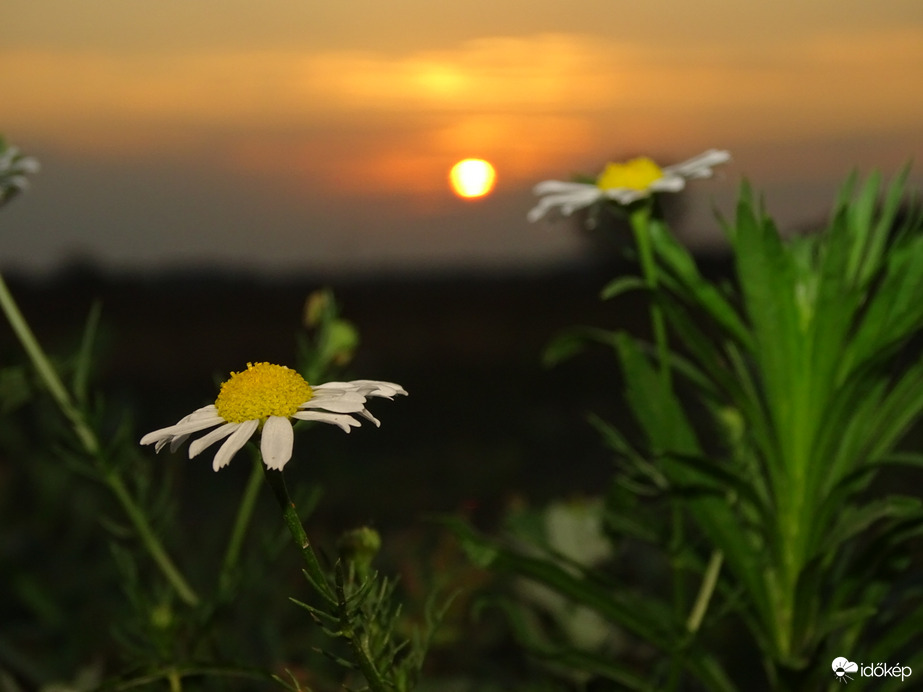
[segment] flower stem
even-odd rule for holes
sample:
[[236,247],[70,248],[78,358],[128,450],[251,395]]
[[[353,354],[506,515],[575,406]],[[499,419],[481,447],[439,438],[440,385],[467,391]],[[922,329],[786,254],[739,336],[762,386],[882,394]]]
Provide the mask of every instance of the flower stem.
[[235,521],[222,564],[219,580],[219,586],[223,592],[230,586],[232,573],[236,567],[241,551],[245,536],[250,524],[262,481],[262,462],[259,452],[255,452],[252,469],[240,503],[238,509]]
[[375,692],[389,692],[389,687],[379,673],[367,644],[367,638],[355,631],[349,611],[348,602],[344,586],[345,578],[342,563],[337,564],[335,581],[338,604],[338,610],[341,630],[348,639],[355,658],[371,690]]
[[716,549],[712,553],[705,571],[700,589],[686,624],[687,631],[691,633],[697,632],[703,620],[716,586],[723,561],[723,553]]
[[340,623],[340,635],[348,639],[356,662],[372,692],[389,692],[389,687],[376,668],[370,651],[360,633],[353,628],[348,610],[348,601],[345,593],[342,566],[338,565],[336,577],[334,581],[335,587],[331,587],[330,581],[321,566],[311,546],[295,507],[288,493],[282,472],[265,468],[265,475],[282,509],[285,522],[291,534],[301,551],[305,566],[305,573],[309,581],[323,598],[335,607]]
[[[639,204],[630,213],[630,223],[634,234],[640,262],[644,278],[652,295],[658,284],[657,272],[650,235],[650,223],[653,203],[649,200]],[[669,353],[666,328],[664,318],[659,305],[653,300],[650,309],[652,330],[658,357],[661,375],[661,380],[666,394],[672,387],[671,372],[669,364]]]
[[[651,296],[650,311],[652,332],[657,354],[661,386],[661,397],[671,396],[673,387],[665,319],[656,298],[658,283],[657,269],[651,237],[651,218],[653,211],[653,199],[649,198],[634,205],[628,215],[634,235],[640,263],[644,278]],[[672,567],[673,611],[678,620],[686,611],[685,580],[679,554],[684,548],[685,533],[683,512],[680,501],[673,497],[671,504],[671,536],[670,547]],[[679,677],[683,664],[683,655],[680,651],[673,659],[668,690],[676,690],[679,683]]]
[[0,306],[43,383],[62,412],[70,422],[78,440],[88,455],[96,460],[102,481],[108,486],[129,518],[147,551],[184,602],[192,606],[198,604],[198,597],[179,572],[151,528],[145,515],[135,502],[119,476],[113,470],[104,470],[101,463],[102,449],[96,434],[87,423],[78,407],[74,405],[73,400],[18,307],[1,274],[0,276]]
[[278,501],[283,513],[283,518],[292,536],[301,552],[305,567],[305,572],[308,579],[321,596],[331,604],[337,604],[337,597],[330,585],[328,579],[321,566],[307,536],[297,512],[296,508],[288,493],[282,472],[270,469],[261,464],[264,468],[266,478]]

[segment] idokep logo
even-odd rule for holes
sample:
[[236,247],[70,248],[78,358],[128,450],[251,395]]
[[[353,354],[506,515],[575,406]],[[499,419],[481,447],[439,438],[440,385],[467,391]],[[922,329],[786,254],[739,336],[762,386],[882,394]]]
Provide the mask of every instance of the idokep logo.
[[854,679],[849,674],[859,673],[861,677],[890,677],[899,678],[903,681],[913,673],[909,666],[903,666],[899,664],[892,666],[886,663],[868,664],[858,664],[843,657],[836,657],[832,663],[832,669],[838,681],[845,684]]
[[832,663],[832,669],[837,678],[838,682],[848,683],[853,678],[848,675],[848,673],[854,673],[858,672],[858,666],[855,662],[851,662],[843,657],[836,657]]

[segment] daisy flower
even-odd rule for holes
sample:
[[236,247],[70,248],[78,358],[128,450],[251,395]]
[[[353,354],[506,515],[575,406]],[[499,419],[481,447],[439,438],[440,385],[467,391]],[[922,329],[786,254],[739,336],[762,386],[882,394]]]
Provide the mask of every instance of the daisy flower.
[[27,189],[29,185],[27,175],[37,173],[40,167],[38,162],[35,158],[23,155],[17,146],[8,146],[4,140],[0,137],[0,206],[17,194]]
[[373,380],[357,380],[349,382],[333,382],[312,386],[296,371],[287,367],[264,362],[248,365],[246,370],[231,375],[222,385],[215,403],[196,410],[172,426],[148,433],[140,441],[141,445],[154,444],[158,453],[167,443],[173,452],[193,433],[215,428],[189,444],[189,457],[193,458],[219,440],[224,440],[213,461],[215,471],[227,465],[233,457],[257,431],[261,430],[260,449],[267,468],[281,470],[292,456],[294,434],[291,419],[332,423],[347,432],[361,424],[352,414],[357,414],[379,426],[379,422],[365,407],[368,396],[390,398],[408,393],[398,384]]
[[662,168],[648,157],[635,158],[624,163],[609,163],[594,183],[567,182],[551,180],[542,182],[535,186],[534,193],[542,198],[528,214],[528,219],[533,222],[542,218],[552,209],[557,208],[565,216],[600,201],[609,200],[625,205],[647,197],[656,192],[678,192],[685,187],[686,180],[710,177],[714,166],[727,162],[731,157],[727,151],[712,149],[684,162]]

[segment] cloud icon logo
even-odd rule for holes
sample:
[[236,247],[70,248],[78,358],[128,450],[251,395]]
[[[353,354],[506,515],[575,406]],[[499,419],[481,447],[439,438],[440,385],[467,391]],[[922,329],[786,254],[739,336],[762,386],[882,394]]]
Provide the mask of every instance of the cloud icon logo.
[[837,657],[832,662],[832,669],[838,680],[845,683],[852,679],[846,673],[854,673],[858,672],[858,666],[856,662],[851,662],[844,657]]

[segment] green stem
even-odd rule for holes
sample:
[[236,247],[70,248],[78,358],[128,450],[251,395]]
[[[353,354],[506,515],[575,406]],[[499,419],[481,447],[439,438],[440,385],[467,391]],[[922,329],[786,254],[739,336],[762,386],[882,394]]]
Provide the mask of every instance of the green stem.
[[[1,274],[0,276],[0,306],[43,383],[62,412],[71,423],[76,436],[88,455],[96,460],[98,469],[102,468],[102,449],[97,437],[73,402],[70,395],[18,307]],[[133,499],[119,476],[110,470],[102,470],[101,479],[112,491],[129,518],[150,555],[183,600],[190,605],[196,605],[199,599],[172,562],[151,528],[145,516]]]
[[341,624],[341,635],[349,640],[355,660],[366,679],[370,689],[374,692],[389,692],[389,688],[377,670],[367,647],[359,634],[352,629],[347,609],[348,605],[343,585],[342,568],[338,569],[334,591],[311,546],[296,509],[288,493],[282,472],[265,468],[265,475],[282,509],[284,520],[293,538],[301,551],[305,566],[305,573],[309,581],[323,598],[336,608]]
[[[656,350],[661,384],[661,396],[666,397],[672,393],[672,379],[665,319],[656,298],[658,283],[657,267],[651,237],[651,218],[653,211],[653,199],[649,198],[633,205],[629,212],[629,219],[634,235],[642,272],[651,296],[650,311],[652,332]],[[672,568],[673,607],[678,620],[686,610],[685,583],[682,567],[678,557],[680,552],[685,549],[683,513],[679,502],[675,498],[671,503],[671,540],[670,545]],[[683,666],[682,654],[676,654],[672,662],[668,689],[673,690],[677,689],[680,673]]]
[[113,493],[134,527],[138,535],[151,557],[182,600],[189,606],[196,606],[199,601],[198,596],[179,571],[154,533],[143,512],[133,500],[121,477],[111,471],[106,471],[103,476],[103,480]]
[[[658,285],[657,271],[650,234],[650,224],[652,209],[652,204],[650,200],[639,203],[630,213],[630,221],[639,255],[639,259],[644,277],[652,296]],[[656,299],[652,299],[650,309],[652,330],[658,357],[662,381],[665,393],[672,389],[671,371],[669,363],[669,353],[665,321],[660,306],[656,303]]]
[[222,564],[219,580],[219,585],[222,591],[226,590],[231,582],[231,576],[238,562],[246,533],[249,527],[262,482],[262,462],[258,452],[255,452],[251,472],[240,503],[238,509],[235,521]]
[[76,435],[88,454],[97,458],[100,451],[99,441],[92,430],[87,424],[80,412],[74,405],[68,392],[34,335],[30,327],[18,307],[2,275],[0,275],[0,305],[16,335],[42,381],[66,418],[71,422]]
[[349,612],[348,600],[345,593],[343,568],[342,563],[338,563],[336,571],[336,591],[338,602],[338,610],[341,629],[343,633],[349,641],[354,656],[371,690],[375,692],[389,692],[389,688],[377,670],[368,647],[366,638],[354,630]]
[[717,583],[723,561],[723,553],[716,549],[712,553],[704,574],[700,589],[686,624],[687,631],[691,633],[697,632],[705,616]]
[[328,579],[315,554],[298,515],[297,510],[288,493],[282,472],[270,469],[264,466],[265,476],[278,501],[283,513],[283,518],[296,544],[301,552],[305,568],[305,572],[308,579],[321,596],[331,604],[337,604],[337,598],[329,583]]

